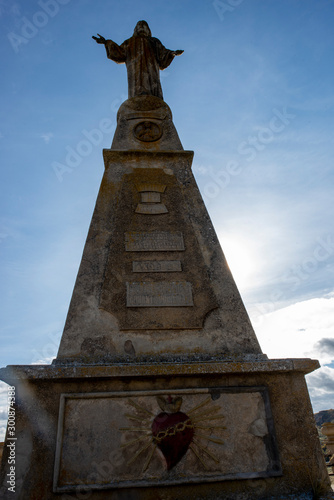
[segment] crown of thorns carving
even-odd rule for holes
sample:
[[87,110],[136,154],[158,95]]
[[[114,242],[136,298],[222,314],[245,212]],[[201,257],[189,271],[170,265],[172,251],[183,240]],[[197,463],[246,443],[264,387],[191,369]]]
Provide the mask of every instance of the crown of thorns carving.
[[173,436],[180,432],[182,432],[187,428],[194,428],[194,426],[190,419],[186,420],[187,421],[177,423],[176,425],[169,427],[164,431],[161,431],[153,438],[155,442],[159,443],[160,442],[164,439],[169,436]]

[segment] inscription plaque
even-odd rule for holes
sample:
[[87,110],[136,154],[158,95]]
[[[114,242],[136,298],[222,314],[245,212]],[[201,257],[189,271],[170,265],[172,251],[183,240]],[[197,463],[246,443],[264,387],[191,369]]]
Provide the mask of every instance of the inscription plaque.
[[160,260],[162,261],[155,261],[151,260],[149,261],[136,261],[132,262],[132,268],[133,272],[178,272],[182,271],[181,265],[181,261],[166,261]]
[[157,232],[125,232],[125,247],[126,251],[181,251],[185,250],[183,236],[181,232],[155,231]]
[[190,282],[167,282],[134,282],[126,283],[127,293],[126,303],[127,307],[176,307],[193,306],[193,302],[191,286]]

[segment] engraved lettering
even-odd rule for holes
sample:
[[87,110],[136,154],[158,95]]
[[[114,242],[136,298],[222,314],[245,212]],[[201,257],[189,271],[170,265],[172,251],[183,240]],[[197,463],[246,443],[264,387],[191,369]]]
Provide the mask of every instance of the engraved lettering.
[[182,271],[181,265],[181,261],[155,261],[152,260],[148,261],[134,261],[132,264],[132,268],[133,272],[178,272]]
[[125,247],[126,251],[181,251],[185,250],[183,236],[181,232],[172,232],[161,231],[157,232],[125,232]]
[[178,307],[193,306],[193,302],[191,284],[188,282],[129,282],[131,283],[126,283],[127,293],[126,303],[127,307]]

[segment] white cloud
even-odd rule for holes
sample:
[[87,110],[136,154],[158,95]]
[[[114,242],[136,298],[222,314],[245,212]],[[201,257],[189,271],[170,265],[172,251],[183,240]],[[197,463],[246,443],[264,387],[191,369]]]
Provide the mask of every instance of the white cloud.
[[55,357],[57,353],[56,349],[55,351],[55,355],[48,357],[39,359],[31,363],[31,364],[36,365],[47,365],[51,364]]
[[47,145],[49,143],[51,139],[54,135],[53,133],[49,132],[48,133],[44,133],[39,136],[44,140],[44,141]]
[[307,357],[318,359],[323,366],[318,370],[307,376],[307,380],[312,403],[315,412],[334,407],[334,369],[327,366],[334,358],[334,342],[333,338],[334,320],[334,297],[332,293],[326,297],[306,300],[258,317],[256,322],[253,322],[260,345],[269,358],[300,358]]
[[313,406],[315,412],[328,409],[334,409],[334,368],[327,366],[323,366],[318,370],[311,374],[306,377]]
[[254,324],[258,338],[263,349],[267,353],[270,358],[299,357],[315,357],[319,359],[322,364],[328,364],[333,360],[334,356],[333,351],[324,350],[324,339],[329,339],[333,337],[334,321],[334,296],[331,294],[326,297],[312,299],[300,302],[267,314],[255,318]]

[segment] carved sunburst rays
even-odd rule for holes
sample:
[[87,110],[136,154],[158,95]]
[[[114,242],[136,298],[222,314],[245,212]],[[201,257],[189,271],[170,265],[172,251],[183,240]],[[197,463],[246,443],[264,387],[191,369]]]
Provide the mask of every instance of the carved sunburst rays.
[[[210,470],[210,462],[219,463],[219,459],[214,452],[213,445],[223,445],[225,442],[214,434],[227,428],[223,424],[224,417],[220,412],[221,408],[218,406],[214,406],[211,395],[187,412],[188,419],[185,423],[190,422],[194,434],[188,447],[206,470]],[[133,438],[132,437],[120,447],[124,449],[140,443],[139,448],[129,461],[128,465],[134,463],[140,455],[145,459],[143,465],[142,472],[145,472],[154,456],[154,453],[161,440],[158,436],[162,434],[169,435],[175,435],[175,429],[182,427],[186,427],[181,423],[168,428],[163,432],[153,435],[152,431],[152,427],[157,416],[143,406],[138,404],[129,398],[128,402],[136,412],[135,414],[127,414],[125,415],[133,425],[120,428],[120,431],[125,431],[132,434]],[[172,398],[168,395],[167,409],[172,407],[174,402],[174,411],[179,410],[182,403],[182,398]],[[162,409],[161,401],[163,398],[159,395],[156,400]]]
[[[130,421],[135,421],[140,426],[126,427],[120,428],[121,431],[129,431],[134,433],[138,433],[143,434],[137,438],[129,440],[120,447],[125,448],[134,444],[143,441],[147,441],[139,449],[131,459],[128,463],[128,465],[132,464],[136,460],[139,455],[153,445],[151,427],[150,422],[155,415],[145,408],[139,405],[130,399],[128,401],[129,404],[139,411],[140,416],[137,416],[129,414],[124,414]],[[156,445],[155,445],[149,454],[149,459],[143,469],[143,473],[147,468],[153,455]]]
[[194,424],[195,434],[192,445],[190,443],[190,448],[202,464],[206,470],[210,469],[207,465],[203,456],[201,457],[199,453],[200,452],[209,457],[217,463],[219,463],[219,459],[206,447],[203,446],[200,440],[205,440],[222,446],[225,442],[219,438],[207,435],[199,431],[200,430],[227,429],[221,423],[225,416],[219,414],[221,408],[217,406],[213,406],[211,396],[210,396],[188,412]]

